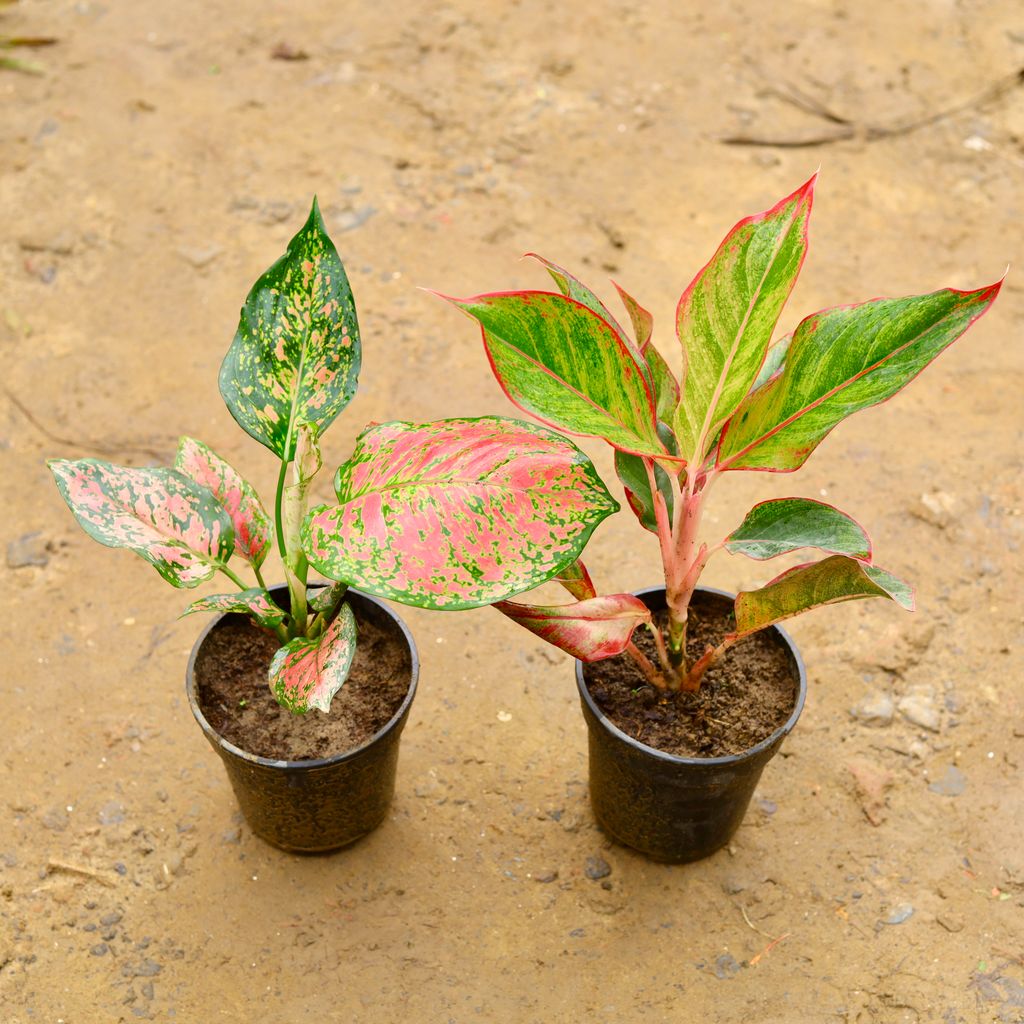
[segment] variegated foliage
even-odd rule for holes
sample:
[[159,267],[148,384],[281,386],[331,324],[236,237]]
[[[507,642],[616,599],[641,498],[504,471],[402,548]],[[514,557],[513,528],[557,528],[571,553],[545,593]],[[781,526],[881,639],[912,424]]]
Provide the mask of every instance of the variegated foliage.
[[96,459],[68,460],[53,459],[48,462],[61,494],[83,529],[93,538],[105,546],[129,548],[150,563],[174,586],[191,588],[210,578],[229,558],[236,544],[230,515],[208,489],[173,469],[123,467]]
[[257,568],[261,566],[271,545],[273,532],[269,517],[253,487],[234,469],[203,443],[189,437],[181,437],[174,465],[177,471],[209,489],[231,517],[234,533],[235,550]]
[[242,309],[238,330],[220,370],[220,391],[230,411],[242,429],[287,461],[293,457],[299,423],[314,423],[322,432],[349,402],[355,392],[361,357],[356,311],[346,273],[314,200],[307,223],[290,242],[286,253],[261,276],[251,290]]
[[294,713],[303,714],[314,708],[324,712],[329,712],[331,700],[347,679],[356,650],[356,623],[350,606],[343,603],[337,615],[321,637],[314,639],[299,637],[292,640],[277,652],[271,664],[269,673],[271,689],[278,703]]
[[249,615],[258,624],[272,629],[282,624],[286,617],[286,613],[272,601],[267,592],[261,588],[250,588],[238,593],[213,595],[193,601],[182,613],[182,617],[198,612],[216,611],[223,613],[241,613]]
[[618,508],[582,451],[556,433],[498,416],[423,424],[396,422],[369,427],[359,438],[352,458],[338,469],[335,484],[339,504],[313,509],[303,528],[303,546],[311,565],[330,578],[347,582],[366,592],[423,607],[451,610],[486,605],[539,585],[573,563],[595,527]]
[[651,612],[639,598],[629,594],[618,594],[591,598],[568,605],[542,606],[506,601],[496,603],[495,607],[512,620],[574,657],[586,662],[598,661],[620,654],[627,646],[636,627],[651,620]]
[[[804,319],[793,333],[771,341],[806,254],[815,177],[767,210],[740,220],[684,292],[676,310],[676,332],[682,349],[678,378],[652,343],[653,323],[650,313],[616,283],[633,334],[630,338],[597,295],[563,268],[539,256],[559,292],[494,292],[452,302],[479,322],[495,376],[513,402],[539,419],[572,432],[605,438],[615,449],[615,467],[630,506],[644,528],[659,536],[673,624],[659,650],[665,676],[680,684],[677,667],[685,647],[685,605],[709,556],[720,548],[761,560],[809,547],[832,556],[792,570],[737,601],[737,616],[751,628],[761,628],[806,608],[860,597],[885,596],[909,607],[909,587],[871,563],[871,545],[863,529],[842,511],[809,499],[783,498],[757,504],[739,527],[711,549],[696,536],[710,483],[726,470],[795,471],[838,422],[897,393],[992,305],[1001,284],[970,291],[948,290],[825,310]],[[514,605],[501,609],[564,648],[579,649],[580,624],[561,621],[572,613]],[[592,590],[573,595],[591,601],[587,628],[597,637],[602,606],[594,603]],[[562,581],[571,591],[578,581]]]

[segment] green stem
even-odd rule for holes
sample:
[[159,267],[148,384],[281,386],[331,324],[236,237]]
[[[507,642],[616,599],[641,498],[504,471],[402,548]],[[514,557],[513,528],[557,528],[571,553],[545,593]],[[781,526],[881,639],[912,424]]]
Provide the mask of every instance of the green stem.
[[287,555],[284,534],[282,508],[287,469],[290,462],[286,459],[282,459],[277,486],[275,504],[275,518],[278,548],[282,559],[286,559]]
[[226,565],[222,563],[218,563],[218,569],[222,572],[241,590],[249,589],[246,583],[242,580]]
[[253,570],[259,585],[263,590],[268,592],[269,596],[269,589],[262,575],[259,567],[253,564]]

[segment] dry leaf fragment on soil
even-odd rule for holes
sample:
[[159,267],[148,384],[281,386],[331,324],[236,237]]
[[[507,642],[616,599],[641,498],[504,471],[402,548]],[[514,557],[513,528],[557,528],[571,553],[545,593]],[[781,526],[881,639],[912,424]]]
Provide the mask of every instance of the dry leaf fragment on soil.
[[872,825],[877,826],[883,823],[887,816],[887,804],[884,793],[893,783],[893,773],[866,760],[858,758],[847,762],[846,767],[854,781],[856,796],[867,819]]

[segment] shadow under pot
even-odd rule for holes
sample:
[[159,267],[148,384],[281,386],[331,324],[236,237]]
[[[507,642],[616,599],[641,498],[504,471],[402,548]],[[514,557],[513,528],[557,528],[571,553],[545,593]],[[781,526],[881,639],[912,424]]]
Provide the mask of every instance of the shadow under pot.
[[[376,828],[385,818],[394,793],[400,739],[416,689],[419,665],[414,639],[401,619],[379,600],[351,590],[347,595],[357,623],[357,649],[349,679],[334,697],[329,715],[315,710],[296,716],[276,703],[267,682],[267,670],[280,642],[239,614],[222,614],[212,621],[197,640],[187,664],[186,683],[189,705],[207,740],[222,759],[243,815],[255,834],[275,846],[291,852],[327,852],[351,844]],[[281,607],[288,608],[288,588],[275,586],[270,592]]]
[[[778,683],[779,724],[740,752],[716,756],[681,756],[650,746],[617,727],[600,704],[611,705],[601,666],[608,663],[576,663],[577,682],[589,736],[589,779],[591,804],[599,826],[612,838],[657,860],[678,863],[705,858],[725,845],[739,827],[764,768],[797,722],[806,697],[806,674],[800,654],[785,630],[775,625],[755,635]],[[690,608],[691,619],[718,620],[721,633],[731,628],[734,594],[701,587],[694,594]],[[635,679],[623,695],[627,701],[631,695],[650,704],[627,727],[645,733],[643,722],[664,716],[666,702],[653,703],[652,690],[624,656],[612,659],[635,673]],[[664,587],[656,587],[635,592],[656,614],[666,610]],[[675,713],[713,719],[707,704],[681,694],[682,706]],[[703,701],[713,700],[718,666],[705,676]],[[737,644],[723,660],[750,642]],[[736,704],[742,712],[745,702],[741,693]]]

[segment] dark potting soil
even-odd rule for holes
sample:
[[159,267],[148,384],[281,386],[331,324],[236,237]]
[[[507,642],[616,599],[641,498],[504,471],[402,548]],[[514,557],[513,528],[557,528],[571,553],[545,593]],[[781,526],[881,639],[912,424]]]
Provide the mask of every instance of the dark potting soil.
[[315,710],[296,716],[276,703],[267,681],[268,666],[280,645],[278,640],[239,615],[228,616],[207,638],[194,665],[199,704],[206,719],[216,732],[240,749],[259,756],[283,760],[308,760],[332,756],[356,748],[368,740],[393,717],[409,690],[411,661],[403,635],[384,615],[367,617],[355,600],[352,604],[358,631],[358,643],[349,678],[333,699],[329,714]]
[[[785,723],[796,704],[797,676],[788,654],[771,630],[763,630],[734,645],[706,675],[698,693],[663,694],[647,683],[633,661],[624,655],[585,666],[584,676],[589,692],[604,714],[621,730],[646,745],[674,755],[686,757],[715,757],[741,753],[760,742]],[[716,646],[734,625],[730,609],[690,606],[688,622],[688,660],[692,663],[709,645]],[[656,663],[657,658],[653,639],[647,629],[638,629],[633,636],[638,648]],[[667,623],[667,612],[655,612],[655,621],[663,628]]]

